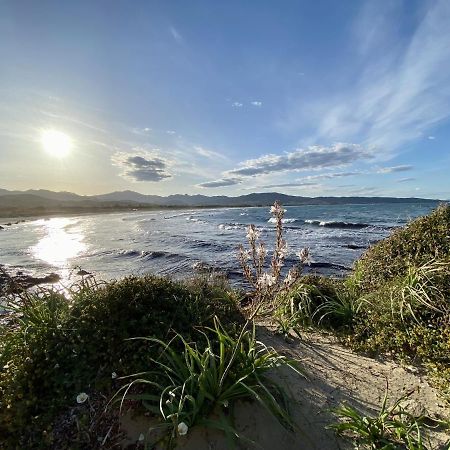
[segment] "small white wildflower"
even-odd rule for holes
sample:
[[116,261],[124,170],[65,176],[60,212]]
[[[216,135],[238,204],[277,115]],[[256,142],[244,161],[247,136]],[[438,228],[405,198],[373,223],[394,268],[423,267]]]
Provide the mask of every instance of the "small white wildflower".
[[223,402],[223,406],[226,408],[228,408],[229,404],[228,400],[226,400]]
[[284,283],[288,285],[292,283],[294,280],[294,278],[291,272],[292,271],[289,271],[284,280]]
[[117,373],[116,372],[112,372],[111,377],[112,379],[116,379],[117,377]]
[[288,246],[286,242],[283,242],[283,243],[280,247],[278,251],[279,257],[281,258],[285,258],[288,253]]
[[273,276],[269,274],[265,273],[258,279],[258,283],[261,288],[265,288],[270,287],[274,284],[276,280],[274,276]]
[[275,215],[282,211],[280,206],[276,201],[272,207],[271,205],[270,212],[271,214]]
[[302,263],[310,265],[311,263],[311,258],[309,250],[309,248],[304,247],[306,248],[301,249],[300,251],[297,255]]
[[260,244],[257,248],[256,250],[258,257],[263,258],[265,258],[267,254],[267,250],[265,248],[263,244]]
[[139,442],[143,442],[145,439],[145,437],[143,433],[142,432],[139,436],[138,440]]
[[177,430],[179,435],[182,436],[186,435],[188,431],[188,426],[183,422],[182,422],[178,424]]
[[83,393],[78,394],[76,398],[77,402],[77,403],[81,404],[85,402],[88,398],[89,397],[86,393],[82,392]]
[[248,240],[253,241],[258,239],[260,235],[259,231],[257,231],[254,225],[250,225],[247,229],[247,234],[246,236]]
[[169,391],[168,393],[171,398],[175,398],[175,393],[173,391]]

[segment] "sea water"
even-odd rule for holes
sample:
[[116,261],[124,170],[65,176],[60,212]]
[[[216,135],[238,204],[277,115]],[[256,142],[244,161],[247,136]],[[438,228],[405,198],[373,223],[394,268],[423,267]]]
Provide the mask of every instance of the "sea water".
[[[190,276],[197,271],[212,270],[223,272],[236,285],[242,280],[237,254],[238,245],[246,243],[246,230],[249,224],[255,224],[260,233],[260,237],[270,251],[274,241],[275,226],[268,207],[181,210],[141,211],[32,219],[22,223],[14,224],[0,231],[0,263],[11,271],[22,271],[36,275],[44,275],[53,272],[58,273],[66,284],[76,280],[75,274],[80,268],[106,280],[133,274],[137,275],[149,273],[181,278]],[[312,205],[285,208],[284,233],[290,251],[286,259],[286,269],[299,261],[295,255],[301,248],[309,247],[313,263],[305,270],[323,274],[341,276],[349,270],[354,262],[369,246],[386,237],[397,227],[403,226],[416,217],[428,214],[434,206],[420,203],[402,204],[373,204],[324,206]]]

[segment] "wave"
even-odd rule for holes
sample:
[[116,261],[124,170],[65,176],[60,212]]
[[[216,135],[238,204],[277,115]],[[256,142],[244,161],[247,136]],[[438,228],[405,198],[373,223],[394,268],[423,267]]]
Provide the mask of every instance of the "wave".
[[191,215],[185,218],[187,219],[185,220],[193,222],[198,223],[206,224],[207,222],[198,218],[194,216]]
[[245,224],[239,223],[235,223],[231,222],[229,223],[223,223],[218,225],[218,228],[221,230],[242,230],[246,229],[247,226]]
[[308,267],[318,269],[320,268],[325,269],[340,270],[349,271],[352,269],[351,268],[338,264],[327,262],[311,262],[310,266]]
[[352,222],[338,221],[324,221],[307,219],[303,221],[307,224],[319,226],[328,228],[351,229],[361,229],[375,226],[367,223]]
[[[297,219],[293,218],[284,218],[286,219],[282,219],[282,223],[293,223],[297,221]],[[276,223],[276,218],[273,217],[268,220],[268,223]]]

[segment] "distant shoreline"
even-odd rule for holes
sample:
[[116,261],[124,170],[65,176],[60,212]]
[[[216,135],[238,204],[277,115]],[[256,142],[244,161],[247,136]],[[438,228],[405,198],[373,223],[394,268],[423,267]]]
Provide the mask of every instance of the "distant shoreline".
[[[211,205],[132,205],[122,206],[118,205],[112,206],[75,207],[71,206],[56,208],[46,208],[42,207],[34,208],[0,208],[0,219],[12,221],[19,219],[42,217],[82,215],[135,212],[156,211],[187,210],[191,209],[196,210],[229,208],[248,208],[269,207],[270,203],[265,204]],[[386,198],[386,201],[371,201],[366,198],[361,198],[361,202],[350,201],[346,203],[344,198],[338,198],[343,202],[335,203],[325,203],[321,202],[313,203],[291,204],[283,204],[284,207],[320,206],[359,205],[384,204],[408,204],[433,203],[437,205],[446,201],[430,199],[396,199]],[[0,225],[5,226],[1,222]]]

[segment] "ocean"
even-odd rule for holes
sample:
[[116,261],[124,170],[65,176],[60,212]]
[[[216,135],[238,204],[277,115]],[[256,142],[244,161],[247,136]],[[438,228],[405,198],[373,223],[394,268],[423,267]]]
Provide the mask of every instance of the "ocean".
[[[246,242],[246,229],[249,224],[255,224],[268,248],[273,246],[275,230],[268,207],[235,208],[122,212],[118,213],[32,219],[6,227],[0,231],[0,264],[13,273],[20,271],[40,277],[51,272],[59,273],[62,285],[69,285],[79,279],[75,274],[80,268],[104,280],[119,278],[131,274],[139,275],[149,273],[184,278],[203,270],[214,270],[224,272],[233,284],[241,284],[242,278],[237,256],[238,245]],[[286,207],[284,226],[285,236],[290,252],[286,260],[286,269],[297,262],[296,251],[309,246],[313,264],[306,271],[328,275],[341,276],[348,272],[354,262],[369,246],[386,237],[396,228],[404,225],[414,218],[429,213],[433,207],[428,204],[415,203],[403,204],[376,204]]]

